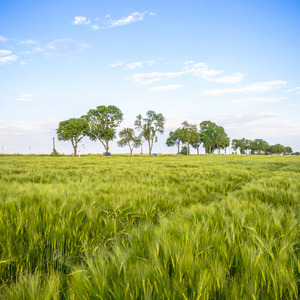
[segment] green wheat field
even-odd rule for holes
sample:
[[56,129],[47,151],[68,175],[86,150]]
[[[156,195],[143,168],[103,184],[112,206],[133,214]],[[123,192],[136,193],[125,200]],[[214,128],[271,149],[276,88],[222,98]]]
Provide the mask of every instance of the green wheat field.
[[300,157],[278,156],[201,155],[197,156],[169,156],[149,157],[143,156],[77,157],[23,156],[0,156],[0,299],[216,299],[300,299]]

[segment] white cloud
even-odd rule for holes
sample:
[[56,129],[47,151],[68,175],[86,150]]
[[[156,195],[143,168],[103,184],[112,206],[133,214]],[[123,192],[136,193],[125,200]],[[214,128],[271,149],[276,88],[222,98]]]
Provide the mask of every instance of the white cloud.
[[280,80],[276,80],[278,81],[259,82],[247,86],[236,88],[226,89],[212,90],[208,90],[204,93],[209,94],[217,95],[224,94],[247,93],[259,92],[262,93],[270,91],[274,89],[283,87],[283,86],[288,82]]
[[287,92],[297,92],[295,93],[300,94],[300,87],[295,87],[295,88],[287,90]]
[[23,44],[29,45],[36,44],[39,42],[30,39],[28,39],[20,42]]
[[163,91],[175,90],[183,87],[183,85],[164,85],[166,86],[161,86],[157,87],[149,88],[149,90],[154,92]]
[[35,98],[35,94],[23,94],[19,96],[20,97],[15,100],[19,101],[32,101],[36,100],[33,98]]
[[13,54],[12,55],[12,51],[6,50],[0,50],[0,65],[10,64],[14,62],[18,59],[18,56],[17,56]]
[[48,52],[45,54],[52,56],[67,54],[77,52],[83,50],[89,46],[89,45],[82,43],[74,41],[71,39],[58,39],[60,40],[55,40],[48,44],[47,46]]
[[91,28],[95,31],[99,30],[101,28],[97,25],[92,25]]
[[[109,20],[105,22],[106,28],[109,28],[118,26],[122,26],[130,24],[130,23],[142,21],[147,13],[147,11],[146,11],[142,13],[138,12],[134,12],[128,16],[122,18],[117,20]],[[149,14],[151,16],[153,16],[153,13]]]
[[241,73],[237,73],[231,76],[225,76],[216,78],[206,77],[204,79],[211,82],[224,83],[229,83],[231,84],[240,82],[244,77],[245,76]]
[[236,83],[242,80],[245,76],[241,73],[237,73],[231,76],[215,77],[225,71],[218,71],[220,70],[209,69],[205,63],[196,63],[193,61],[188,61],[184,63],[184,67],[181,71],[173,72],[164,72],[142,73],[136,74],[131,76],[131,80],[136,83],[141,84],[151,84],[160,80],[165,79],[189,75],[199,77],[207,81],[221,83]]
[[147,65],[153,65],[155,61],[153,60],[148,60],[150,61],[146,61],[128,62],[126,61],[114,63],[109,65],[111,67],[125,66],[124,67],[124,69],[130,69],[132,70],[137,68],[141,68]]
[[130,77],[133,82],[139,84],[151,84],[155,82],[159,81],[163,79],[166,79],[178,77],[183,75],[186,73],[183,71],[179,72],[159,72],[147,73],[143,73],[135,74]]
[[73,19],[73,24],[78,25],[82,24],[83,25],[87,25],[91,23],[90,20],[85,17],[81,16],[75,16],[74,21]]
[[231,103],[236,105],[238,106],[242,106],[254,103],[273,103],[278,102],[282,100],[288,99],[289,98],[281,97],[258,97],[256,98],[251,98],[239,99],[231,101]]
[[2,36],[0,36],[0,42],[4,42],[8,41],[8,39]]

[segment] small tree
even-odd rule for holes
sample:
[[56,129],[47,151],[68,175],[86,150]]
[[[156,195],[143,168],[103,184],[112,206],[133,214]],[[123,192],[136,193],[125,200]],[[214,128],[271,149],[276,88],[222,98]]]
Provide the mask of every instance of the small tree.
[[89,132],[88,134],[91,140],[95,141],[98,140],[101,142],[104,147],[106,152],[110,151],[109,150],[109,141],[112,141],[116,136],[116,129],[123,120],[123,114],[120,109],[115,106],[109,105],[111,106],[99,106],[95,109],[91,109],[83,118],[87,120],[89,124]]
[[166,144],[168,147],[172,147],[176,145],[177,147],[177,154],[180,154],[180,144],[185,142],[182,135],[181,128],[179,128],[174,131],[175,132],[171,131],[169,134],[169,138],[167,139]]
[[58,129],[56,130],[58,138],[58,140],[69,141],[71,141],[74,151],[74,156],[76,156],[77,152],[77,148],[78,144],[82,139],[85,135],[87,135],[89,128],[88,123],[85,119],[79,118],[71,118],[71,119],[64,121],[60,122],[59,125]]
[[128,145],[130,150],[130,154],[131,156],[134,148],[138,148],[142,144],[141,137],[135,135],[134,129],[130,128],[124,128],[123,130],[119,132],[119,137],[122,139],[117,142],[120,147],[124,147]]
[[190,124],[186,121],[185,120],[182,124],[182,128],[181,129],[182,135],[187,144],[187,155],[190,155],[190,144],[199,141],[200,137],[199,133],[197,129],[197,125],[191,124]]
[[158,114],[153,111],[148,111],[146,114],[147,118],[141,118],[143,117],[139,114],[134,124],[137,130],[141,131],[141,136],[145,138],[148,142],[149,150],[149,155],[151,156],[153,145],[153,143],[158,141],[157,133],[163,134],[164,130],[165,119],[161,113],[158,113]]

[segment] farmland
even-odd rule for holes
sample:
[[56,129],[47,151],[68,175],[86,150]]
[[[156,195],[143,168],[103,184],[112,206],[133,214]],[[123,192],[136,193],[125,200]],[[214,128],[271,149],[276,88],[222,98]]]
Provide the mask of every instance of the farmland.
[[0,156],[0,299],[298,299],[300,291],[300,158],[290,156],[267,156],[205,155],[199,156],[170,156],[148,157],[135,156],[87,157],[7,156]]

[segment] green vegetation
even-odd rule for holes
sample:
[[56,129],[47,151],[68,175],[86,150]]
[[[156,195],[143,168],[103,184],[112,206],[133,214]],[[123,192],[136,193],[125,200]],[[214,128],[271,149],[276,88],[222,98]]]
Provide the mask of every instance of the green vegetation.
[[44,156],[0,156],[0,299],[168,299],[299,299],[300,289],[300,158],[295,156],[237,156],[211,155],[207,156],[161,156],[156,158],[145,156],[78,157]]

